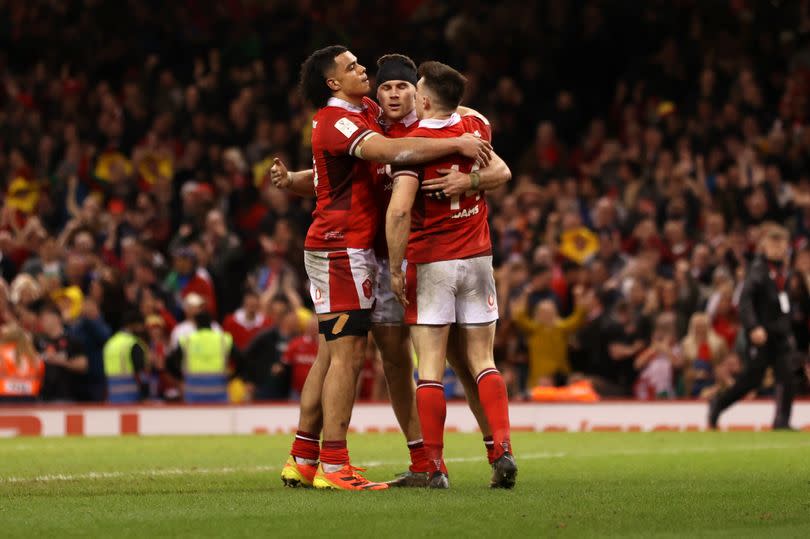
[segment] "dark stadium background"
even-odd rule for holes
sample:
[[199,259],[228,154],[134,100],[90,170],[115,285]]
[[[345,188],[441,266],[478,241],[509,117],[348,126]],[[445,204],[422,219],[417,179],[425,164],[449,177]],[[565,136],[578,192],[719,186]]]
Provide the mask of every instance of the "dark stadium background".
[[[576,379],[589,378],[603,395],[645,398],[706,396],[728,384],[739,367],[734,299],[743,269],[753,254],[758,225],[769,219],[787,223],[793,235],[795,277],[788,286],[797,307],[794,328],[802,356],[808,351],[810,186],[810,133],[807,129],[810,74],[810,7],[807,1],[517,1],[489,2],[57,1],[10,1],[0,2],[0,178],[4,203],[0,237],[4,291],[0,318],[36,333],[35,299],[59,297],[71,332],[88,344],[90,374],[75,381],[75,399],[89,399],[87,386],[100,381],[100,342],[93,342],[87,327],[102,320],[114,332],[128,308],[160,319],[167,331],[150,342],[156,358],[168,348],[168,328],[184,316],[170,273],[174,260],[192,255],[212,278],[199,289],[220,322],[241,305],[244,282],[259,292],[271,327],[300,302],[307,306],[301,251],[311,205],[271,188],[266,178],[267,158],[280,157],[293,169],[309,166],[308,125],[311,114],[296,91],[299,64],[314,49],[332,43],[346,44],[373,73],[376,57],[389,52],[407,53],[417,62],[436,58],[462,70],[470,83],[465,103],[485,114],[493,124],[495,149],[511,165],[513,181],[489,198],[501,307],[497,357],[515,399],[527,395],[539,379],[528,380],[531,364],[548,360],[533,356],[528,337],[512,325],[510,304],[529,283],[531,304],[550,298],[564,317],[574,311],[571,292],[576,283],[594,292],[587,319],[557,361],[571,365],[541,380],[559,385]],[[685,366],[645,377],[630,361],[612,361],[609,344],[640,341],[642,352],[655,336],[686,361]],[[379,371],[370,361],[366,397],[383,397]],[[689,330],[693,315],[708,312],[713,331],[703,336]],[[696,389],[696,361],[711,372],[709,382]],[[205,219],[212,206],[223,210],[225,227]],[[283,379],[270,382],[279,398],[287,392]],[[617,321],[613,311],[630,313],[630,322]],[[43,270],[42,253],[59,271]],[[152,391],[159,397],[166,381],[156,380]],[[157,175],[136,165],[156,162]]]

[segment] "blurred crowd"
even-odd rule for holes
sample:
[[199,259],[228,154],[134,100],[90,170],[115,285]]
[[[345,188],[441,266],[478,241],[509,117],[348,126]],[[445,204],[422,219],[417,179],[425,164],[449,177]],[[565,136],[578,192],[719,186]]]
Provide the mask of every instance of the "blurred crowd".
[[[563,386],[587,379],[601,396],[645,399],[710,396],[731,383],[746,359],[735,308],[742,277],[756,251],[760,224],[775,220],[791,228],[793,273],[787,286],[793,304],[797,375],[808,388],[801,364],[810,344],[810,128],[810,3],[750,0],[625,2],[606,0],[363,2],[212,1],[0,1],[0,173],[3,203],[0,215],[0,340],[17,348],[17,355],[0,352],[0,366],[28,361],[31,370],[43,373],[40,398],[61,401],[105,399],[103,344],[120,329],[132,327],[144,344],[143,397],[177,399],[184,366],[179,340],[200,324],[232,335],[232,399],[294,399],[318,350],[301,254],[313,204],[271,187],[268,170],[277,156],[292,168],[309,168],[309,110],[296,90],[298,65],[313,49],[335,42],[346,43],[367,67],[388,51],[448,62],[464,72],[469,81],[465,103],[485,114],[492,123],[496,150],[512,168],[513,181],[488,197],[501,311],[495,354],[514,398],[528,397],[536,386]],[[366,398],[386,397],[373,345],[359,392]]]

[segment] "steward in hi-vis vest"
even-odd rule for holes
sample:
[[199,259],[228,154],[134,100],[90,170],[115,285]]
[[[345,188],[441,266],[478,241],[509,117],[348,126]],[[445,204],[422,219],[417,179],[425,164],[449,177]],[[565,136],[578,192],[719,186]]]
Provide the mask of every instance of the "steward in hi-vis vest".
[[138,335],[143,331],[143,321],[139,313],[134,312],[124,313],[123,327],[108,340],[104,347],[103,353],[105,373],[107,380],[107,401],[115,404],[136,403],[148,397],[148,383],[146,374],[148,362],[148,348]]
[[231,353],[233,341],[231,335],[218,329],[212,329],[210,315],[206,312],[202,312],[195,317],[197,329],[190,334],[181,338],[180,345],[183,352],[184,398],[186,402],[197,403],[222,403],[227,402],[227,386],[229,374],[228,361]]

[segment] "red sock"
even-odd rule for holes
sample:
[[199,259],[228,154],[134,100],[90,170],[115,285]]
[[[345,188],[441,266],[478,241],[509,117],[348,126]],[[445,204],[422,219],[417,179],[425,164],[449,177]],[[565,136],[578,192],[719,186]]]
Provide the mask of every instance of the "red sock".
[[340,465],[349,464],[350,462],[346,439],[337,441],[323,441],[320,456],[322,464]]
[[489,464],[493,464],[496,459],[494,457],[494,442],[492,436],[485,436],[483,439]]
[[492,437],[494,442],[493,455],[493,461],[498,459],[506,451],[511,452],[510,431],[507,390],[501,374],[495,368],[489,368],[479,373],[476,379],[479,393],[479,397],[492,431]]
[[422,440],[408,441],[407,443],[410,454],[411,463],[410,470],[412,472],[428,472],[431,470],[426,449]]
[[290,454],[294,457],[317,461],[319,458],[320,446],[319,448],[320,441],[317,435],[298,430],[296,433]]
[[421,423],[424,441],[430,471],[443,471],[444,466],[443,459],[443,437],[446,414],[446,403],[443,386],[440,382],[427,380],[419,380],[417,384],[416,397],[419,418]]

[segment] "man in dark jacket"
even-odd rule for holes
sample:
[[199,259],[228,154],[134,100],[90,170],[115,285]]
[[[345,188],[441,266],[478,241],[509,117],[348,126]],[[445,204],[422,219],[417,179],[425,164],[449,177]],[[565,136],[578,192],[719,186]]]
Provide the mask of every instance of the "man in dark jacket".
[[747,352],[748,360],[744,369],[733,386],[713,399],[709,408],[709,428],[716,429],[720,413],[760,385],[767,367],[772,366],[777,385],[776,398],[776,412],[773,429],[788,429],[795,388],[793,357],[795,342],[792,330],[790,301],[787,289],[788,278],[786,261],[788,250],[788,233],[784,227],[774,224],[764,224],[761,242],[761,256],[755,259],[748,270],[741,294],[739,308],[740,319],[747,341]]

